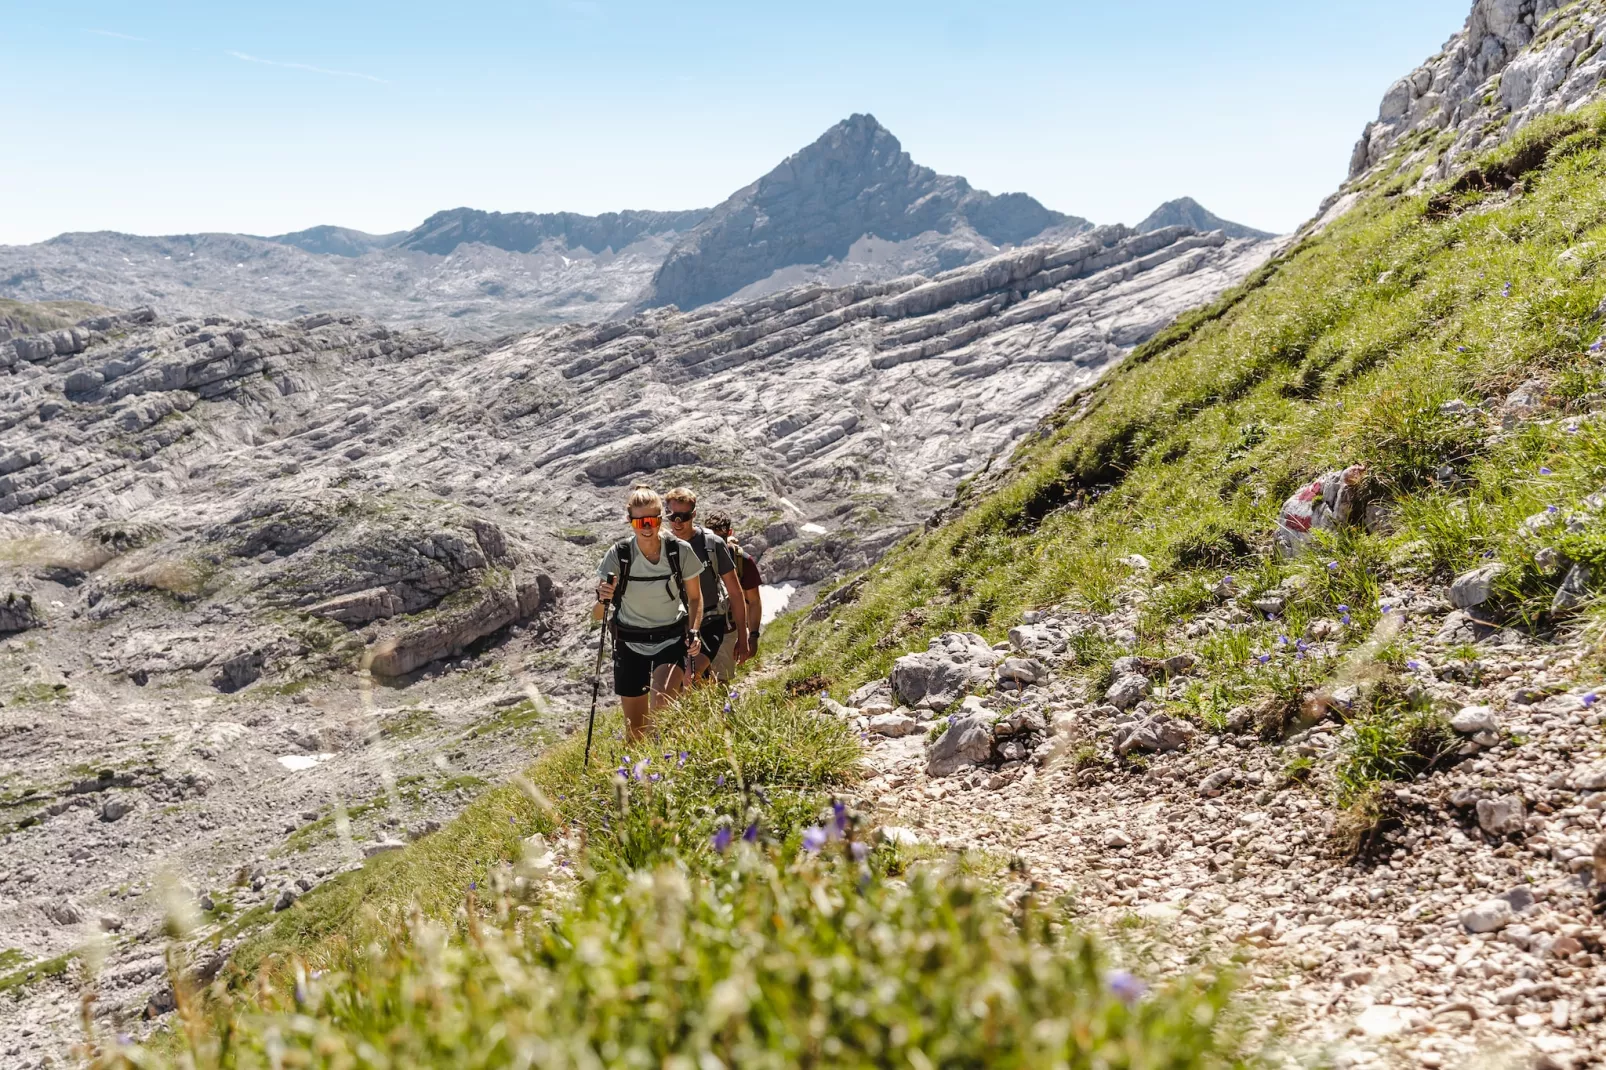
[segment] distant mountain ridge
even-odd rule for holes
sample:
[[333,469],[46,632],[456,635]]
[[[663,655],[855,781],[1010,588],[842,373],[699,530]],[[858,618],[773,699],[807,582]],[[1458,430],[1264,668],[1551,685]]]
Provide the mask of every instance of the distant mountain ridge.
[[1135,227],[1138,232],[1146,233],[1172,226],[1185,226],[1201,232],[1221,231],[1231,238],[1244,238],[1267,239],[1275,237],[1274,233],[1259,230],[1221,218],[1210,212],[1191,197],[1182,197],[1163,204]]
[[436,213],[397,242],[400,247],[443,256],[465,242],[477,242],[513,252],[528,253],[549,241],[562,241],[568,248],[583,248],[595,254],[610,250],[617,251],[648,235],[674,234],[691,229],[709,214],[707,208],[684,211],[623,211],[590,216],[569,212],[547,213],[504,213],[458,208]]
[[394,246],[414,232],[401,231],[383,235],[377,235],[339,226],[322,225],[291,233],[263,238],[259,240],[295,247],[314,254],[353,257]]
[[[846,287],[915,275],[935,276],[1028,244],[1063,242],[1092,229],[1087,219],[1053,210],[1025,193],[993,194],[914,162],[895,136],[869,114],[854,114],[711,209],[619,211],[592,216],[571,212],[494,212],[462,207],[436,212],[411,230],[380,234],[327,224],[267,237],[214,233],[143,237],[112,232],[68,233],[31,246],[0,246],[0,297],[28,301],[74,300],[117,309],[148,305],[170,315],[242,315],[284,320],[323,311],[353,312],[404,325],[429,326],[449,338],[488,337],[550,324],[601,320],[670,304],[688,311],[709,303],[752,300],[798,286]],[[1174,226],[1257,239],[1266,234],[1218,218],[1187,197],[1163,206],[1137,229],[1148,233]]]

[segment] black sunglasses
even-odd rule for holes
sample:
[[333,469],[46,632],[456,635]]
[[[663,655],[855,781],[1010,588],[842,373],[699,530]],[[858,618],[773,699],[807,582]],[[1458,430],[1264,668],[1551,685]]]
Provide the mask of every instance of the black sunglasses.
[[695,510],[687,511],[671,511],[667,514],[669,519],[676,522],[683,522],[691,520],[695,514]]

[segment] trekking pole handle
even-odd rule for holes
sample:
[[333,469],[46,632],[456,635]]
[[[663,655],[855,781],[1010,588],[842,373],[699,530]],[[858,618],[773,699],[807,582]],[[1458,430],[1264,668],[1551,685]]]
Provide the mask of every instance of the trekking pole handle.
[[[605,582],[611,585],[615,583],[616,577],[615,573],[609,572],[606,577]],[[599,596],[597,600],[597,604],[605,604],[608,600]]]

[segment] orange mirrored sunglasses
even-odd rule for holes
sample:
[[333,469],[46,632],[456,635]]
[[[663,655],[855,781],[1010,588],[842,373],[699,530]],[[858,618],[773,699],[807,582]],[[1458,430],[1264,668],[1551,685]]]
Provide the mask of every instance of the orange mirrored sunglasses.
[[639,531],[649,531],[658,528],[662,522],[662,516],[649,516],[645,517],[629,517],[632,527]]

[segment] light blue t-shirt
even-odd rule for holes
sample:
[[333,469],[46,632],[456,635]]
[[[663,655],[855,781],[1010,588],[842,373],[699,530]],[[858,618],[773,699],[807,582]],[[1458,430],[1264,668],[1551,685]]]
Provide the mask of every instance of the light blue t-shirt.
[[[626,628],[655,629],[677,624],[684,616],[678,589],[669,578],[669,543],[677,543],[682,584],[695,580],[703,570],[703,565],[692,546],[665,531],[661,536],[658,562],[649,561],[638,542],[633,542],[630,553],[630,578],[617,613],[617,621]],[[600,581],[612,573],[618,579],[622,574],[617,552],[619,544],[613,544],[599,564],[597,574]],[[672,646],[678,640],[671,639],[658,643],[625,643],[633,652],[649,656]]]

